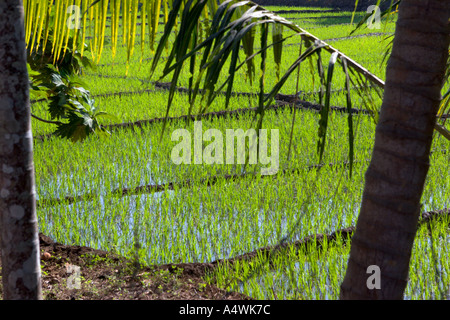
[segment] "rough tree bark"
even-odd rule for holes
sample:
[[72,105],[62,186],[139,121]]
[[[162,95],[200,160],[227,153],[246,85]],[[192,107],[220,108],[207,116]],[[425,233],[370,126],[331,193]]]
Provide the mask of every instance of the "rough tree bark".
[[23,5],[21,0],[5,0],[0,2],[0,218],[3,295],[4,299],[41,299],[41,276],[39,258],[39,249],[38,230],[35,203],[34,170],[29,95],[29,83],[26,62],[26,56]]
[[[365,176],[366,179],[361,208],[352,242],[347,271],[341,287],[340,299],[403,299],[408,278],[409,264],[420,212],[420,202],[429,165],[429,159],[433,130],[440,101],[446,63],[448,59],[450,0],[403,0],[400,5],[392,53],[387,67],[385,88],[379,123],[376,128],[375,143],[371,162]],[[367,281],[371,274],[366,271],[371,264],[380,267],[381,289],[370,289],[367,285]]]

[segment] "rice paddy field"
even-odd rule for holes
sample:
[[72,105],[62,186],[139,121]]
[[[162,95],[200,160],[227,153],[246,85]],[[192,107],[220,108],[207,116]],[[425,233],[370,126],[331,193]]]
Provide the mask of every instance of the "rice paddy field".
[[[60,243],[81,245],[114,252],[129,257],[137,255],[144,264],[207,262],[228,259],[282,242],[289,244],[317,234],[327,234],[356,225],[364,182],[364,177],[374,140],[375,123],[372,117],[361,113],[353,115],[355,127],[355,161],[351,178],[346,163],[349,159],[347,114],[332,111],[322,167],[318,168],[317,139],[319,116],[317,110],[296,109],[291,152],[288,151],[294,112],[288,107],[266,111],[263,127],[269,134],[267,140],[271,163],[242,164],[225,162],[221,164],[175,164],[171,157],[173,148],[180,142],[172,139],[171,134],[179,128],[193,134],[201,120],[201,130],[216,129],[224,134],[228,128],[248,130],[255,127],[252,112],[230,113],[240,109],[257,107],[257,96],[240,94],[232,97],[228,110],[230,116],[202,118],[196,123],[182,119],[170,121],[160,142],[163,122],[154,120],[112,131],[106,139],[93,134],[84,141],[75,143],[49,135],[56,127],[33,119],[34,149],[39,230]],[[217,268],[207,279],[222,287],[241,292],[257,299],[338,299],[340,284],[344,277],[350,247],[345,236],[307,247],[289,246],[268,258],[261,255]],[[105,120],[104,125],[164,118],[169,92],[159,87],[148,77],[151,64],[149,49],[142,57],[138,42],[126,76],[126,47],[120,47],[113,61],[110,46],[106,45],[96,71],[86,70],[82,78],[95,99],[97,108],[117,116],[116,120]],[[364,28],[349,36],[354,27],[350,24],[352,12],[320,12],[331,8],[323,8],[314,13],[279,13],[341,51],[384,80],[385,65],[380,62],[395,27],[395,20],[377,30]],[[449,221],[444,217],[432,223],[432,234],[426,226],[419,227],[410,267],[410,278],[405,295],[405,299],[443,299],[449,292],[450,279],[449,250]],[[449,142],[436,134],[432,148],[431,165],[422,200],[423,212],[441,210],[449,207],[450,164]],[[317,103],[318,81],[313,82],[308,68],[301,66],[300,85],[304,100]],[[298,56],[300,39],[292,36],[284,44],[282,70],[287,70]],[[343,91],[344,73],[338,72],[333,85],[332,106],[346,107],[346,97]],[[181,117],[188,114],[189,106],[186,93],[176,93],[169,117]],[[258,83],[250,84],[243,75],[236,77],[235,93],[258,93]],[[275,67],[270,52],[267,68],[267,89],[276,84]],[[45,102],[32,103],[32,110],[37,116],[47,117]],[[294,76],[280,91],[284,94],[294,94],[297,90]],[[207,112],[224,111],[225,97],[219,97]],[[277,174],[261,176],[260,170],[271,165],[277,165]],[[274,149],[274,129],[278,130],[279,146],[278,159],[274,158]],[[187,69],[180,78],[179,86],[187,87],[189,74]],[[274,11],[303,10],[312,8],[267,7]],[[353,108],[362,108],[362,101],[353,93]],[[362,18],[362,13],[356,13],[355,22]],[[324,53],[323,58],[326,63],[330,56]],[[155,74],[161,74],[162,63]],[[203,149],[210,143],[204,141]]]

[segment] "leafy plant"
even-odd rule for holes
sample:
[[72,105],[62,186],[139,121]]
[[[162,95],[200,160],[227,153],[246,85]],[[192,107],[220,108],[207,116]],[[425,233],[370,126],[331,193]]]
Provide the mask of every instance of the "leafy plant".
[[[40,98],[48,101],[48,111],[52,121],[47,121],[35,116],[33,118],[57,125],[55,134],[61,137],[70,139],[75,142],[84,139],[90,134],[95,132],[104,135],[109,133],[105,128],[100,125],[98,118],[103,117],[114,117],[113,115],[100,111],[96,108],[94,99],[86,88],[86,84],[77,76],[82,74],[83,68],[96,69],[95,63],[86,56],[82,56],[81,52],[77,49],[73,50],[73,45],[74,37],[69,37],[68,42],[69,46],[65,52],[61,57],[56,58],[52,49],[54,38],[51,30],[45,44],[41,43],[35,51],[28,50],[27,55],[30,80],[30,95],[34,98]],[[84,51],[88,50],[87,45],[84,43]]]

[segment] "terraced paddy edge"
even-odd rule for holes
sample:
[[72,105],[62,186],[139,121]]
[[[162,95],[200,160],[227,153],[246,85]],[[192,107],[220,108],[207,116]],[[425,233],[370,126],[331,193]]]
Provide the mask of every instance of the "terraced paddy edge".
[[[206,177],[214,175],[233,175],[226,167],[194,166],[175,167],[166,156],[171,147],[170,143],[153,154],[149,152],[160,128],[145,127],[143,133],[138,136],[132,132],[123,132],[112,137],[107,145],[102,146],[100,141],[90,139],[84,143],[64,147],[63,142],[56,140],[47,141],[36,147],[38,168],[46,169],[37,175],[37,186],[39,198],[66,194],[78,195],[95,190],[100,195],[88,200],[70,204],[62,202],[52,207],[39,208],[40,218],[45,217],[46,233],[53,229],[51,236],[64,237],[68,243],[82,243],[89,246],[108,248],[115,245],[124,255],[132,247],[134,226],[140,230],[142,257],[149,261],[203,261],[212,258],[247,252],[276,241],[296,222],[304,210],[311,212],[300,220],[304,228],[298,235],[336,229],[354,223],[362,178],[365,165],[358,166],[357,173],[351,183],[343,180],[339,187],[339,176],[346,173],[331,168],[323,167],[319,176],[314,169],[309,174],[280,176],[269,179],[258,177],[244,177],[234,180],[218,179],[214,185],[206,185],[200,181]],[[175,187],[159,194],[145,195],[143,191],[134,196],[114,197],[110,192],[119,186],[127,188],[138,185],[143,181],[182,181],[187,178],[197,180],[188,188]],[[294,144],[305,148],[292,154],[290,162],[293,169],[306,165],[314,151],[303,153],[316,143],[306,135],[314,124],[314,114],[298,114],[304,124]],[[430,173],[430,184],[425,195],[427,210],[446,204],[441,184],[437,180],[445,169],[445,157],[436,153],[435,158],[440,160]],[[345,151],[337,142],[341,140],[339,131],[335,137],[330,137],[333,147],[325,161],[345,161]],[[271,124],[288,122],[289,111],[275,115],[267,115]],[[361,142],[370,139],[371,131],[368,119],[362,118],[366,133],[358,136]],[[220,127],[244,127],[247,120],[243,118],[238,121],[230,119]],[[59,146],[70,149],[71,153],[59,156],[51,150]],[[282,144],[280,166],[283,170],[286,163],[286,143]],[[366,155],[371,146],[364,144],[358,154]],[[243,222],[237,230],[234,222],[237,217]],[[62,225],[72,231],[67,234],[57,226]],[[241,237],[246,234],[253,235],[244,241]],[[205,130],[213,123],[204,122]],[[280,133],[283,138],[287,133],[287,128]],[[72,166],[72,177],[66,176]],[[189,251],[176,253],[183,247]],[[103,148],[103,152],[89,152]],[[335,125],[343,130],[338,120]],[[168,256],[157,256],[166,251]],[[313,212],[322,212],[317,217]],[[431,193],[433,200],[427,200]]]
[[[270,270],[275,270],[281,268],[276,261],[285,255],[293,255],[295,251],[305,255],[315,255],[322,251],[325,256],[327,251],[337,245],[341,250],[343,246],[349,247],[355,227],[348,227],[325,234],[314,234],[293,242],[286,242],[282,241],[276,245],[256,249],[254,251],[230,258],[217,260],[209,263],[197,263],[165,264],[158,266],[168,270],[181,270],[185,273],[208,278],[215,283],[223,270],[232,270],[237,267],[245,265],[251,266],[251,268],[246,270],[245,274],[236,274],[228,279],[224,289],[233,290],[237,287],[229,285],[234,282],[238,283],[241,288],[250,279],[260,276],[261,273],[270,273]],[[436,211],[422,213],[419,221],[418,228],[429,225],[436,220],[448,220],[450,213],[450,209],[445,209]],[[263,296],[258,296],[257,299],[267,298],[267,295]],[[265,290],[270,291],[266,286]],[[277,297],[269,297],[272,299]]]
[[[302,239],[292,242],[282,241],[275,245],[259,248],[247,253],[225,259],[221,259],[205,263],[171,263],[158,265],[158,268],[170,270],[170,272],[176,272],[181,269],[181,272],[202,277],[207,273],[212,271],[221,265],[232,265],[238,262],[249,261],[256,259],[262,259],[270,262],[270,258],[274,255],[288,248],[293,248],[300,250],[308,251],[308,247],[314,247],[314,249],[321,249],[324,241],[329,245],[336,241],[339,237],[343,242],[340,244],[348,245],[355,230],[355,226],[351,226],[337,230],[327,234],[318,234],[310,235]],[[419,221],[419,226],[429,223],[436,219],[441,219],[450,215],[450,208],[441,210],[426,212],[421,213],[421,217]],[[40,233],[41,242],[46,246],[54,242],[50,238]]]
[[[246,173],[242,174],[227,175],[229,174],[212,176],[198,181],[194,181],[188,180],[180,182],[170,182],[166,184],[159,184],[157,185],[153,184],[142,186],[138,186],[134,188],[129,188],[115,189],[111,191],[110,195],[119,197],[147,193],[153,193],[173,190],[176,188],[189,188],[193,186],[194,182],[206,185],[207,186],[211,186],[215,184],[220,180],[225,180],[236,181],[248,177],[255,176],[255,173]],[[42,199],[37,202],[37,207],[53,206],[61,203],[66,204],[71,204],[80,201],[88,201],[100,196],[96,193],[89,193],[77,196],[67,196],[62,199],[57,198],[55,199]],[[308,166],[307,170],[320,169],[325,166],[335,167],[337,168],[350,166],[350,162],[346,161],[342,163],[319,164]],[[295,169],[288,170],[284,169],[282,172],[274,175],[262,175],[261,178],[273,178],[279,174],[283,175],[290,174],[299,174],[303,170]],[[360,161],[356,161],[357,164]]]
[[[246,114],[253,114],[257,110],[257,106],[252,108],[243,108],[232,110],[227,110],[211,112],[195,115],[185,115],[173,117],[167,117],[154,118],[146,120],[139,120],[132,122],[119,123],[104,125],[103,127],[109,130],[142,128],[142,126],[169,121],[192,121],[204,119],[212,120],[213,119],[219,119],[229,117],[237,117]],[[311,110],[319,113],[322,107],[320,105],[303,100],[299,100],[295,95],[289,95],[277,94],[275,98],[277,104],[266,106],[265,111],[272,111],[277,112],[284,109]],[[334,112],[371,115],[373,112],[363,109],[352,108],[350,111],[345,107],[330,106],[330,111]],[[34,136],[34,139],[39,140],[44,140],[53,136],[53,134],[42,135]],[[254,96],[254,94],[248,93],[233,93],[233,96]],[[59,124],[62,122],[56,121],[50,121],[43,119],[38,120],[52,124]],[[120,96],[134,94],[131,92],[126,92],[124,93],[113,94]],[[189,89],[178,88],[179,93]],[[439,118],[446,119],[448,115],[444,115]],[[335,92],[342,91],[340,90],[336,90]]]
[[[235,260],[231,263],[219,264],[206,276],[214,283],[229,290],[235,290],[258,299],[334,299],[339,299],[340,285],[343,279],[352,235],[354,228],[350,227],[329,234],[312,235],[301,240],[312,240],[285,247],[271,251],[255,252],[251,259]],[[428,217],[426,212],[421,215],[411,263],[411,272],[404,298],[408,300],[413,299],[446,299],[447,286],[450,280],[444,270],[448,270],[448,264],[445,257],[448,252],[448,235],[449,209],[434,212]]]
[[[186,115],[174,117],[164,117],[113,124],[103,126],[109,130],[139,127],[140,128],[145,125],[167,121],[181,121],[179,120],[191,121],[203,119],[219,119],[225,117],[243,115],[241,114],[253,113],[257,110],[257,106],[252,108],[243,108],[232,110],[215,111],[197,115]],[[310,110],[320,112],[322,106],[316,103],[300,99],[299,96],[305,98],[321,94],[320,92],[303,92],[297,96],[295,95],[277,94],[274,99],[278,104],[268,106],[264,109],[267,111],[275,111],[285,108],[303,110]],[[146,89],[138,91],[129,91],[95,95],[95,97],[124,96],[134,95],[146,93],[154,93],[163,90],[168,90],[171,83],[157,83],[154,84],[157,89]],[[365,109],[351,108],[349,112],[347,107],[330,106],[330,111],[346,113],[372,115],[373,112]],[[258,94],[247,92],[232,92],[230,96],[235,97],[243,96],[246,97],[257,97]],[[34,139],[43,140],[51,137],[52,134],[34,136]],[[42,119],[34,115],[38,120],[52,124],[61,124],[61,122]],[[176,87],[176,91],[180,93],[188,93],[190,89],[182,87]],[[346,89],[336,89],[331,91],[332,94],[340,93],[344,93]],[[440,119],[446,119],[450,117],[450,114],[444,114],[437,117]],[[225,95],[225,92],[219,92],[218,95]],[[359,88],[352,88],[352,90],[359,90]],[[203,94],[203,90],[200,90],[200,94]]]
[[[146,266],[138,264],[132,259],[128,259],[106,251],[75,245],[71,246],[56,242],[46,235],[39,233],[39,240],[41,255],[42,281],[42,291],[45,300],[251,300],[251,298],[242,294],[221,289],[207,283],[200,277],[185,272],[180,268],[167,269],[156,266]],[[69,270],[70,266],[78,267],[82,278],[79,289],[73,289],[69,286],[64,286],[70,279],[65,271]]]
[[[98,77],[94,74],[86,75],[92,90],[107,112],[120,112],[125,115],[123,123],[106,122],[107,128],[114,132],[105,141],[92,136],[82,143],[72,144],[48,135],[41,135],[42,140],[35,140],[36,185],[38,200],[38,213],[41,231],[61,243],[99,248],[128,257],[134,257],[144,264],[159,265],[168,270],[181,269],[207,277],[224,287],[232,280],[235,290],[260,299],[296,299],[333,298],[341,275],[345,270],[347,244],[357,219],[365,170],[373,141],[374,123],[364,113],[362,104],[356,103],[352,116],[355,121],[355,165],[352,179],[348,174],[347,114],[345,108],[333,109],[327,140],[329,145],[323,160],[326,165],[316,165],[316,142],[319,105],[306,100],[320,93],[304,73],[301,78],[305,86],[301,105],[294,105],[295,95],[279,95],[276,102],[266,114],[265,127],[280,129],[280,170],[276,176],[251,175],[249,170],[260,169],[258,165],[251,166],[247,172],[241,165],[174,165],[170,160],[171,147],[176,144],[165,135],[162,143],[158,143],[163,121],[159,108],[164,106],[168,83],[162,83],[140,90],[147,74],[146,65],[139,66],[139,56],[130,67],[130,77],[123,77],[127,51],[121,47],[113,69],[107,65],[110,61],[107,47],[105,65],[99,67]],[[167,133],[180,128],[191,130],[193,120],[202,120],[204,129],[251,128],[256,91],[240,77],[229,110],[223,110],[222,96],[207,115],[189,117],[185,107],[188,73],[183,71],[176,95],[177,102],[167,124]],[[426,220],[435,223],[448,215],[449,204],[445,187],[448,183],[449,157],[441,150],[449,147],[438,137],[433,143],[432,164],[423,198],[422,226]],[[335,19],[316,19],[307,25],[316,27],[321,36],[332,39],[336,35],[336,45],[369,69],[379,67],[376,58],[381,54],[379,38],[364,35],[349,39],[342,39],[350,26],[327,28],[324,24],[347,20],[339,18]],[[414,276],[429,271],[426,262],[433,266],[431,258],[426,257],[430,236],[421,228],[413,268]],[[445,235],[446,227],[444,221],[436,231],[443,272],[450,270],[445,260],[448,255],[448,239]],[[337,78],[337,86],[332,88],[332,106],[346,105],[339,94],[343,92],[341,78]],[[285,68],[297,53],[294,38],[286,42]],[[291,156],[288,155],[289,128],[295,126]],[[268,259],[271,263],[250,280],[255,265],[263,265]],[[299,288],[305,288],[302,295],[285,294]],[[295,84],[288,83],[285,92],[295,92]],[[427,281],[425,290],[434,290],[435,285]],[[273,76],[275,66],[268,64],[268,74]],[[418,276],[411,281],[415,287],[422,280]],[[416,298],[421,295],[413,290],[406,294]],[[325,278],[332,278],[332,283],[322,283]],[[115,130],[120,128],[135,128],[139,130]],[[44,107],[38,103],[35,110]],[[292,110],[296,111],[295,123]]]

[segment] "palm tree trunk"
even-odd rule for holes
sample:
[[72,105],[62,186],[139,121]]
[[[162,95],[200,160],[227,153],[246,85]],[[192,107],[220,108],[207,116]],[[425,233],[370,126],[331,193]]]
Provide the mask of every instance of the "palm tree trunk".
[[[429,165],[429,159],[433,130],[440,101],[446,63],[448,58],[449,34],[450,0],[403,0],[400,6],[392,53],[387,67],[385,91],[379,122],[376,128],[375,143],[371,162],[365,176],[365,185],[360,213],[353,238],[346,274],[341,286],[340,299],[403,299],[408,279],[409,264],[420,212],[420,202]],[[372,264],[380,268],[380,289],[372,288],[366,284],[372,273],[367,270]]]
[[4,299],[41,299],[41,277],[39,259],[39,245],[37,220],[35,206],[34,168],[33,162],[32,139],[29,96],[29,87],[26,58],[23,6],[21,0],[6,0],[0,2],[0,211],[1,251],[3,294]]

